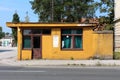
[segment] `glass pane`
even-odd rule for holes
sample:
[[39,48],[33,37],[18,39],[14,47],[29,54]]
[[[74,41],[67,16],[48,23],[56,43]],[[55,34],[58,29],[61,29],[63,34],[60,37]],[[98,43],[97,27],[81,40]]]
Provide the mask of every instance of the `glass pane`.
[[82,29],[78,29],[80,30],[76,30],[76,34],[82,34]]
[[62,48],[71,48],[71,40],[72,42],[71,38],[72,40],[71,36],[62,36]]
[[76,34],[77,32],[77,30],[72,30],[72,34]]
[[31,37],[29,36],[24,36],[23,41],[23,48],[31,48]]
[[82,34],[82,29],[77,29],[79,30],[72,30],[72,34]]
[[62,29],[62,34],[71,34],[71,29]]
[[43,29],[42,35],[43,34],[51,34],[51,29]]
[[41,29],[33,29],[32,32],[34,34],[41,34]]
[[34,37],[33,38],[33,48],[40,48],[40,37],[38,36]]
[[31,34],[31,30],[23,30],[23,33],[24,35]]
[[75,48],[82,48],[82,36],[75,36]]

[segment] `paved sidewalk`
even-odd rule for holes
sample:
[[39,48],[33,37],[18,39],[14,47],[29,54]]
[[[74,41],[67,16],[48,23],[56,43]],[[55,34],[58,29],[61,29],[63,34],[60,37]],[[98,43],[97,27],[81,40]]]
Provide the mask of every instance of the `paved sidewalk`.
[[16,59],[17,57],[17,47],[1,47],[0,45],[0,60],[8,59],[13,58],[11,59]]
[[120,66],[120,60],[23,60],[21,61],[17,60],[17,48],[15,47],[0,47],[0,65],[13,66],[38,66],[36,67],[41,66]]
[[87,66],[85,67],[90,66],[112,66],[110,67],[115,66],[120,66],[120,61],[118,60],[31,60],[19,61],[11,59],[5,59],[4,61],[3,59],[1,63],[5,65],[16,66],[37,66],[35,67],[40,66],[82,66],[84,67]]

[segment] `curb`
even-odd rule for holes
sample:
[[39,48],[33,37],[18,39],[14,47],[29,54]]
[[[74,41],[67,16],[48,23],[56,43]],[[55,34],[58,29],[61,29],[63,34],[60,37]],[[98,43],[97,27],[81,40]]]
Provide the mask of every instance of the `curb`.
[[12,66],[80,66],[84,67],[99,66],[105,66],[109,67],[114,66],[120,66],[120,60],[34,60],[20,61],[5,59],[7,60],[4,60],[0,61],[0,63],[5,65]]

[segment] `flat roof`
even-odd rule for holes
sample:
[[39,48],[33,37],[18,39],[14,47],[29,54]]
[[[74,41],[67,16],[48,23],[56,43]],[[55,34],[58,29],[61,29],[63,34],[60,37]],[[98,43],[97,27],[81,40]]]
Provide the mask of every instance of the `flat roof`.
[[98,24],[94,23],[81,24],[79,23],[46,23],[32,22],[22,22],[18,23],[6,22],[6,25],[11,28],[17,27],[21,27],[25,28],[30,27],[42,27],[46,28],[51,27],[49,28],[56,27],[54,28],[63,27],[94,27]]

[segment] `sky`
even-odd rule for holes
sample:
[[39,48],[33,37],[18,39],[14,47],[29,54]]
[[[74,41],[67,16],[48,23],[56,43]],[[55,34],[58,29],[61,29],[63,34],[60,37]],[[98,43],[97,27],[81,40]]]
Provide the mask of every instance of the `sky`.
[[[28,2],[32,0],[0,0],[0,26],[2,27],[3,31],[3,32],[7,32],[12,33],[11,30],[11,28],[9,28],[6,26],[6,22],[11,22],[13,18],[13,14],[17,11],[18,14],[20,18],[20,21],[25,21],[26,12],[28,12],[28,15],[30,19],[30,22],[37,22],[38,21],[38,17],[36,13],[35,15],[33,11],[31,8],[31,4]],[[100,12],[98,11],[96,11],[97,16],[100,16]]]
[[31,8],[31,4],[28,2],[32,0],[0,0],[0,26],[2,27],[3,31],[3,32],[7,32],[11,33],[11,28],[9,28],[6,26],[6,22],[11,22],[13,18],[13,14],[17,11],[18,14],[20,18],[20,21],[25,21],[26,12],[28,12],[28,15],[30,19],[30,22],[37,22],[38,20],[38,16],[35,14],[34,13],[32,9]]

